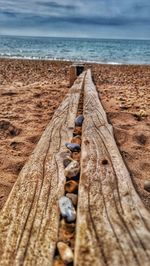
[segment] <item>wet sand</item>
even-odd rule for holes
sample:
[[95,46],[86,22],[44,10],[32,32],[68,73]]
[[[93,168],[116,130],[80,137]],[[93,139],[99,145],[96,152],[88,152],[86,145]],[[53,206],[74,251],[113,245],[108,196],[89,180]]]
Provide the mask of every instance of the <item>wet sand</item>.
[[[35,147],[41,135],[56,109],[63,99],[69,88],[69,62],[34,61],[32,60],[16,60],[0,59],[0,208],[2,208],[22,167]],[[98,90],[99,96],[106,111],[110,122],[113,124],[115,137],[119,148],[131,175],[132,180],[146,207],[150,209],[150,194],[143,189],[143,184],[144,180],[150,180],[150,83],[150,66],[119,66],[91,64],[85,67],[92,67],[93,78]]]

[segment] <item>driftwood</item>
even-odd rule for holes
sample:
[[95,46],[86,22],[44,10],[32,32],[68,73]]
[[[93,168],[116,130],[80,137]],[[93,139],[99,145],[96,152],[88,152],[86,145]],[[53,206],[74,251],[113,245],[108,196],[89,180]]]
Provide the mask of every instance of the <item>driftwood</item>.
[[113,135],[112,126],[108,124],[105,112],[100,102],[94,85],[91,78],[91,73],[89,69],[85,79],[84,94],[84,119],[82,133],[81,175],[80,180],[78,200],[77,225],[75,252],[75,266],[98,266],[109,265],[113,266],[124,265],[142,265],[146,266],[150,265],[150,215],[144,206],[134,188],[129,174],[116,145]]
[[84,66],[80,64],[74,63],[74,64],[70,66],[70,88],[72,86],[74,82],[77,78],[84,70]]
[[[150,261],[150,215],[144,206],[134,188],[129,174],[116,145],[113,135],[112,126],[108,124],[105,112],[100,102],[94,85],[91,78],[91,73],[89,69],[86,75],[84,89],[84,103],[83,110],[85,119],[83,124],[82,133],[81,170],[78,199],[75,252],[74,266],[112,266],[125,265],[132,266],[139,265],[148,266]],[[21,172],[1,213],[0,220],[0,266],[7,266],[33,265],[51,266],[53,263],[53,259],[58,237],[58,229],[60,216],[58,206],[58,200],[64,193],[64,186],[65,180],[62,155],[65,149],[65,142],[69,142],[72,138],[74,127],[74,120],[76,116],[85,74],[84,72],[77,80],[70,90],[63,102],[57,110],[42,136],[36,148]]]
[[74,128],[74,121],[77,113],[79,100],[85,73],[83,73],[76,81],[72,87],[64,100],[57,110],[42,136],[36,148],[25,165],[20,173],[18,178],[1,213],[0,220],[0,265],[4,266],[19,265],[52,265],[53,258],[57,240],[59,221],[58,198],[64,194],[64,185],[65,179],[63,165],[61,156],[66,142],[70,141],[72,137]]

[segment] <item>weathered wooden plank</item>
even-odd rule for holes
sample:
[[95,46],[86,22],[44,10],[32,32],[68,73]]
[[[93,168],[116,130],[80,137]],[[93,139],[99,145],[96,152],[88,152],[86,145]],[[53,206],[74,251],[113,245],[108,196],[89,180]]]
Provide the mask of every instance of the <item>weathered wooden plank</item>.
[[70,141],[72,137],[74,128],[74,122],[77,112],[80,95],[82,89],[85,73],[83,73],[76,81],[72,87],[64,100],[57,110],[42,136],[36,148],[25,165],[20,173],[18,178],[1,213],[0,222],[0,265],[4,266],[9,265],[52,265],[53,258],[58,232],[59,221],[58,198],[64,194],[64,186],[65,178],[61,155],[64,149],[66,141]]
[[76,79],[84,70],[84,66],[83,65],[78,63],[79,64],[75,63],[74,64],[70,66],[70,87],[71,87]]
[[145,208],[141,200],[135,190],[131,181],[130,176],[119,152],[114,139],[111,125],[107,121],[105,112],[100,102],[94,85],[91,78],[91,73],[89,69],[85,79],[84,96],[84,120],[82,132],[82,144],[81,167],[81,171],[78,200],[77,227],[75,250],[75,266],[85,265],[83,266],[92,265],[96,266],[105,265],[142,265],[146,266],[150,264],[150,214]]

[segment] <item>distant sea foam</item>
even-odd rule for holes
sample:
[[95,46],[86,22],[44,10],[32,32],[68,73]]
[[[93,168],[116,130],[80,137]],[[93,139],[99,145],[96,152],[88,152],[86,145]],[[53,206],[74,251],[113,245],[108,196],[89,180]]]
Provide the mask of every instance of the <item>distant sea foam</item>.
[[6,36],[0,36],[0,57],[7,58],[14,58],[37,59],[56,60],[75,61],[88,62],[110,64],[150,64],[150,40],[134,40],[100,39],[93,39],[71,38],[65,38],[43,37],[28,37]]

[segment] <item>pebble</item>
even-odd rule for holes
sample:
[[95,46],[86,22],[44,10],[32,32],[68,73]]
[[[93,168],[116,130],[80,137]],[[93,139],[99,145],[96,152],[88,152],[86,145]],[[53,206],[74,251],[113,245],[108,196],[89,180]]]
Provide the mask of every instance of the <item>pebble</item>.
[[75,136],[83,134],[82,133],[82,128],[80,127],[75,127],[73,134]]
[[73,137],[71,141],[71,143],[75,143],[81,145],[81,137],[82,136],[78,135],[74,137]]
[[84,120],[84,116],[82,115],[78,115],[80,116],[76,117],[75,122],[75,126],[80,126],[81,127]]
[[139,116],[144,117],[148,116],[147,115],[146,111],[144,110],[140,110],[139,112]]
[[67,230],[69,233],[73,233],[75,230],[75,226],[76,228],[75,222],[69,223],[68,224],[64,218],[63,217],[60,221],[60,227],[64,227],[66,231]]
[[122,101],[126,101],[126,99],[122,97],[119,97],[119,100]]
[[140,111],[134,114],[133,115],[138,119],[136,120],[140,121],[146,117],[148,116],[146,112],[147,111],[141,110]]
[[72,152],[79,151],[81,150],[81,146],[79,144],[73,143],[67,143],[65,144],[68,149]]
[[64,151],[60,153],[60,157],[63,159],[68,158],[70,155],[71,157],[71,151],[67,149],[65,150]]
[[65,169],[64,172],[65,176],[69,178],[71,178],[78,175],[80,171],[80,167],[79,162],[78,162],[74,160],[72,160]]
[[73,205],[71,200],[67,197],[66,196],[62,196],[59,200],[59,206],[62,217],[64,217],[65,218],[67,222],[73,222],[76,218],[76,212]]
[[78,188],[78,183],[76,181],[72,180],[68,181],[65,183],[65,191],[69,193],[76,192],[77,192]]
[[58,242],[57,245],[58,250],[62,260],[63,260],[64,263],[68,264],[72,262],[73,262],[73,253],[70,247],[66,244],[62,242]]
[[72,159],[77,161],[80,162],[80,156],[81,156],[80,152],[73,152],[72,155]]
[[144,189],[149,192],[150,192],[150,181],[145,181],[144,184]]
[[58,257],[57,256],[54,260],[53,266],[65,266],[66,265],[62,260],[62,259]]
[[70,198],[74,206],[78,205],[77,204],[78,196],[75,194],[71,193],[67,193],[66,196],[67,198],[68,196],[69,200]]
[[71,243],[71,240],[74,239],[75,233],[75,223],[66,223],[64,219],[61,219],[60,224],[59,230],[59,234],[58,237],[59,241],[62,241],[66,243]]
[[124,110],[126,110],[132,107],[132,106],[128,104],[129,105],[125,104],[120,104],[120,108]]
[[72,158],[68,156],[69,157],[64,158],[63,163],[63,164],[65,168],[69,166],[68,165],[74,160]]

